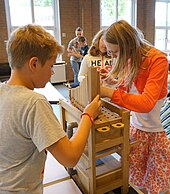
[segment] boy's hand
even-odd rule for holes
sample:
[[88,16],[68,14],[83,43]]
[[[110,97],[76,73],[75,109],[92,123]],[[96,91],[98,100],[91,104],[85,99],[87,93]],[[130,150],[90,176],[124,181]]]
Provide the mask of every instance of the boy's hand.
[[89,104],[85,107],[84,112],[88,113],[89,114],[95,119],[101,112],[101,101],[99,97],[99,95],[97,95],[90,104]]

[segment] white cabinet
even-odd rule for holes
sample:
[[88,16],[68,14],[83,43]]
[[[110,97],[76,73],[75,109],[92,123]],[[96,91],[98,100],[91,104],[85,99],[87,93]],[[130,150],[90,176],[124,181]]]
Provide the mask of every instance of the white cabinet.
[[51,83],[57,83],[66,82],[66,65],[65,61],[58,61],[54,64],[53,69],[54,73],[51,77]]

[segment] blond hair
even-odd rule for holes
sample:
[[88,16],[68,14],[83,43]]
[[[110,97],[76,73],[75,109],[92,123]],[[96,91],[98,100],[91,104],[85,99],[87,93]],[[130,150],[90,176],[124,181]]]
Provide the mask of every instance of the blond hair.
[[105,41],[109,43],[118,45],[119,51],[119,55],[117,58],[116,62],[113,67],[112,72],[113,76],[118,78],[118,85],[122,83],[123,81],[125,86],[131,85],[137,74],[139,70],[141,62],[142,62],[142,58],[148,56],[148,53],[153,46],[153,45],[144,39],[144,37],[142,33],[139,29],[135,28],[132,26],[127,22],[123,20],[121,20],[113,23],[106,31],[104,35],[104,37]]
[[[105,29],[103,29],[99,31],[94,37],[92,41],[92,43],[88,51],[89,54],[93,56],[97,56],[100,55],[99,44],[99,42],[102,36],[104,35]],[[110,58],[111,57],[107,55],[107,51],[105,54],[106,57]]]
[[52,35],[48,32],[41,26],[32,24],[28,24],[15,30],[11,35],[8,42],[7,46],[8,60],[10,65],[13,70],[13,68],[20,69],[30,58],[35,57],[37,57],[40,61],[42,65],[44,65],[46,61],[52,57],[57,55],[63,53],[63,46],[60,45]]

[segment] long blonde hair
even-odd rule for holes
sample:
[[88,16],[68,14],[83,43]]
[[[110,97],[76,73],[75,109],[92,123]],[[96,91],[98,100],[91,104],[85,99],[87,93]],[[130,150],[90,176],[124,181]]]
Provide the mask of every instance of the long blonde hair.
[[139,70],[142,60],[142,58],[147,56],[148,52],[153,46],[149,42],[145,40],[143,35],[141,31],[139,29],[135,28],[132,26],[127,22],[123,20],[121,20],[113,23],[105,32],[104,37],[105,41],[109,43],[118,45],[119,51],[119,55],[116,60],[116,62],[113,67],[111,71],[114,77],[118,78],[118,85],[122,84],[122,81],[126,87],[127,86],[131,85],[137,74]]
[[10,37],[7,45],[8,59],[10,65],[12,69],[14,68],[21,69],[24,64],[24,63],[32,57],[38,57],[41,62],[42,65],[44,65],[46,61],[52,57],[62,53],[63,51],[63,46],[60,45],[52,35],[48,32],[41,26],[40,25],[28,24],[28,25],[21,27],[20,27],[13,32]]

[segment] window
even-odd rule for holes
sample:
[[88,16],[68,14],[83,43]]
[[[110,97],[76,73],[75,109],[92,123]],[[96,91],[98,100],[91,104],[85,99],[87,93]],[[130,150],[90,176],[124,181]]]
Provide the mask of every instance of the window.
[[109,26],[115,21],[121,19],[123,19],[129,22],[130,24],[135,25],[136,17],[136,0],[101,0],[100,4],[101,6],[101,28],[104,28]]
[[155,13],[155,47],[161,50],[169,53],[170,51],[170,0],[156,0]]
[[59,8],[59,0],[11,0],[7,0],[5,1],[7,20],[8,30],[8,34],[9,34],[18,27],[22,25],[25,25],[29,23],[35,23],[43,26],[48,31],[53,35],[55,36],[59,43],[61,43],[60,30]]

